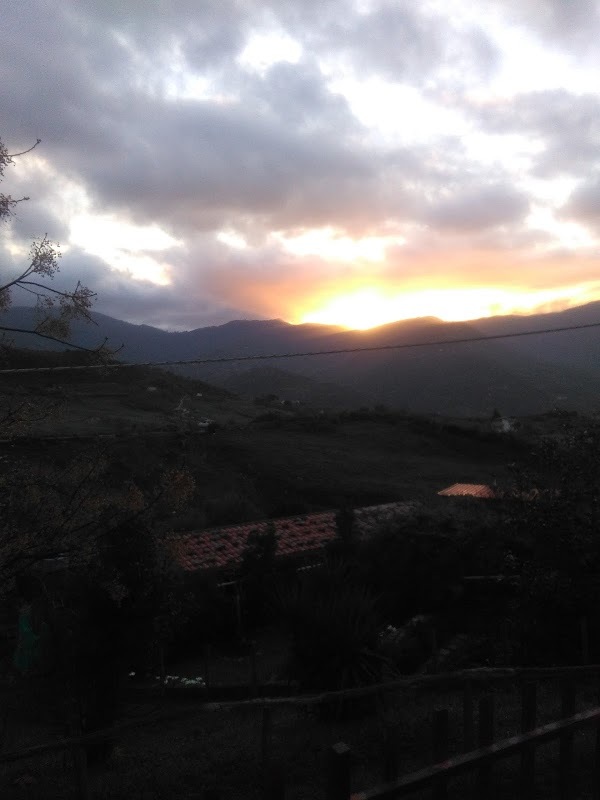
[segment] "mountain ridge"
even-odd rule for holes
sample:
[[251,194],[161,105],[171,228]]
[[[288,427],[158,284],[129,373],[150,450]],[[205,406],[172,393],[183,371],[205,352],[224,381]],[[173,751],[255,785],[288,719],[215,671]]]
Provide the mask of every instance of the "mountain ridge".
[[[368,403],[378,403],[429,413],[486,414],[499,407],[506,413],[535,413],[559,405],[584,411],[596,410],[600,384],[600,328],[582,329],[555,334],[455,344],[451,340],[600,322],[600,301],[560,311],[524,316],[511,315],[460,322],[445,322],[434,317],[401,320],[363,331],[310,323],[295,325],[282,320],[232,320],[226,324],[173,333],[151,326],[133,324],[98,313],[91,315],[97,325],[73,324],[73,342],[86,347],[96,347],[107,337],[109,346],[125,345],[117,356],[129,362],[262,357],[337,349],[355,352],[315,357],[273,358],[269,364],[278,370],[321,383],[347,390],[349,404],[361,397]],[[235,385],[233,377],[257,365],[251,361],[189,366],[187,374],[220,385]],[[0,321],[4,326],[27,328],[34,324],[34,309],[16,306],[1,315]],[[55,343],[16,333],[15,345],[62,349]],[[257,394],[270,393],[267,372],[263,386],[258,372],[253,379]],[[428,347],[409,347],[428,341],[437,343]],[[303,397],[310,393],[309,384],[302,387]],[[362,353],[361,348],[376,348]]]

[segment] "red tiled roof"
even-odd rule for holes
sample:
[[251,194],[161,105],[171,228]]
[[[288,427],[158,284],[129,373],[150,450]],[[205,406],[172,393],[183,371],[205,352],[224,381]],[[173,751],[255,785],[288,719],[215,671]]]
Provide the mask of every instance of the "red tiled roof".
[[[266,533],[270,524],[274,529],[277,541],[276,557],[289,557],[320,550],[336,537],[336,511],[327,511],[286,518],[268,520],[175,535],[172,540],[172,548],[177,562],[186,571],[209,569],[223,569],[237,566],[241,562],[250,534],[254,532]],[[411,504],[394,503],[357,509],[355,513],[359,534],[364,535],[372,521],[390,518],[399,513],[404,513],[413,508]]]
[[489,485],[473,484],[455,484],[437,493],[441,496],[450,496],[473,497],[488,499],[496,498],[496,492]]

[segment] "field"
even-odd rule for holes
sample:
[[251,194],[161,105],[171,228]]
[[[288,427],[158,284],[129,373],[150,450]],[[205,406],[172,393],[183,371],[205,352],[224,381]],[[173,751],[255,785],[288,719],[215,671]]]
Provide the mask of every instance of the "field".
[[[148,487],[167,467],[186,468],[196,480],[196,494],[186,511],[169,522],[174,528],[188,529],[340,507],[344,505],[361,506],[401,500],[423,500],[429,503],[443,487],[456,482],[500,483],[507,478],[506,465],[522,457],[528,445],[528,434],[503,435],[492,432],[489,421],[415,416],[378,408],[343,412],[254,403],[207,384],[154,369],[137,369],[22,374],[5,380],[0,401],[6,410],[28,403],[30,419],[26,428],[4,444],[13,459],[65,463],[76,454],[94,452],[108,462],[115,484],[126,477]],[[206,419],[213,426],[206,432]],[[530,422],[523,429],[533,430]]]
[[[274,425],[257,420],[218,425],[212,434],[201,433],[189,425],[154,427],[118,429],[120,417],[105,416],[105,412],[91,414],[89,404],[82,405],[78,412],[90,425],[78,424],[75,412],[68,417],[69,431],[77,430],[68,440],[38,437],[12,441],[8,446],[13,458],[63,463],[80,452],[98,451],[108,462],[115,482],[125,475],[149,486],[166,467],[185,467],[196,479],[196,493],[184,517],[172,521],[176,528],[233,523],[352,505],[356,507],[402,500],[436,501],[436,492],[455,482],[502,483],[510,477],[506,466],[525,454],[523,441],[495,434],[481,435],[477,428],[431,422],[414,418],[354,419],[331,422],[315,419],[286,418]],[[94,432],[102,424],[114,433],[101,435]],[[94,408],[101,402],[97,396],[93,397]],[[213,407],[211,420],[217,416]]]

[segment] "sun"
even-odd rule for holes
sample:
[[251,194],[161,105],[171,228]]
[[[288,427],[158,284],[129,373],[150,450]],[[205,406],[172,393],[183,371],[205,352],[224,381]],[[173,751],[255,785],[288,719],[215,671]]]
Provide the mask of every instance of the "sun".
[[445,321],[456,321],[488,316],[495,311],[497,303],[491,308],[489,293],[457,290],[428,290],[405,293],[387,293],[383,288],[361,290],[330,299],[319,309],[304,315],[303,321],[339,325],[348,329],[365,330],[399,320],[421,317],[436,317]]
[[329,300],[321,309],[304,315],[301,321],[338,325],[351,329],[364,330],[383,324],[387,321],[392,310],[388,307],[389,301],[379,290],[367,289]]

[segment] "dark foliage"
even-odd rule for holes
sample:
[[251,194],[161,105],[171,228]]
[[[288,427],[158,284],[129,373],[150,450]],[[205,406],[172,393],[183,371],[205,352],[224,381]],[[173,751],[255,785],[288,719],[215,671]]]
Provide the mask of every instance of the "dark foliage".
[[445,606],[455,593],[465,570],[462,544],[449,533],[438,529],[431,530],[432,518],[424,516],[408,523],[387,526],[377,535],[362,543],[357,551],[355,565],[357,580],[372,591],[378,592],[381,611],[387,621],[398,625],[416,614],[431,612]]
[[232,640],[237,633],[235,599],[218,586],[216,577],[192,571],[179,576],[174,588],[174,593],[177,609],[177,617],[173,631],[169,641],[168,652],[169,661],[197,655],[202,652],[207,644],[220,643]]
[[298,681],[303,690],[334,690],[369,684],[381,679],[383,660],[378,651],[378,635],[381,625],[375,596],[363,586],[356,584],[353,574],[346,566],[330,566],[324,569],[307,573],[291,588],[280,593],[280,611],[283,622],[291,635],[291,650],[288,668],[290,677]]
[[587,625],[590,636],[590,658],[600,658],[600,540],[597,533],[600,520],[600,462],[597,455],[600,442],[600,424],[590,423],[584,426],[567,425],[561,435],[546,440],[537,451],[537,470],[517,471],[509,522],[521,544],[520,550],[509,553],[507,564],[518,583],[519,591],[511,610],[516,658],[528,663],[579,663],[583,657],[581,633],[582,625]]
[[272,603],[272,597],[275,585],[277,540],[274,527],[271,523],[265,531],[258,529],[249,534],[247,544],[242,557],[242,562],[239,572],[239,577],[242,589],[244,621],[245,626],[250,628],[266,620],[267,611]]

